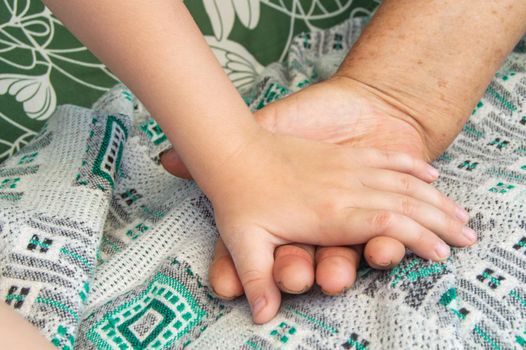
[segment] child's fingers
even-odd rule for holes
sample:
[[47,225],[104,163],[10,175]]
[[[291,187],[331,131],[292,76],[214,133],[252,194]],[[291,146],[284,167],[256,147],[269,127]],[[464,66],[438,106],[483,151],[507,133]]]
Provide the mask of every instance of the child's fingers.
[[405,255],[406,250],[404,245],[396,239],[385,236],[379,236],[373,238],[366,243],[364,250],[364,256],[370,266],[376,269],[389,269],[399,264]]
[[476,239],[472,230],[466,227],[463,222],[448,215],[434,206],[417,199],[407,196],[394,193],[371,190],[358,197],[361,199],[355,205],[363,208],[392,211],[412,219],[436,234],[449,244],[457,246],[467,246],[475,243]]
[[361,164],[374,168],[381,168],[406,173],[417,177],[426,182],[433,182],[438,178],[439,174],[437,170],[426,162],[422,160],[403,153],[374,149],[363,149],[357,154],[355,149],[349,148],[354,159],[358,158]]
[[428,203],[456,218],[463,223],[467,223],[469,219],[469,214],[452,200],[430,185],[419,179],[410,175],[388,170],[377,170],[379,171],[369,172],[361,178],[361,182],[366,186],[381,191],[386,191],[399,193]]
[[228,244],[233,259],[246,296],[251,308],[254,322],[260,324],[270,321],[276,314],[279,308],[281,300],[281,294],[273,279],[274,250],[275,246],[267,241],[264,237],[269,235],[263,230],[255,228],[248,232],[244,232],[238,235],[232,235],[234,238],[233,244]]
[[378,210],[370,209],[352,208],[345,212],[337,221],[338,224],[334,234],[324,234],[322,243],[326,246],[333,245],[355,244],[361,242],[366,242],[377,236],[386,236],[391,237],[399,241],[418,255],[425,259],[430,259],[436,261],[440,261],[445,260],[449,256],[450,250],[449,246],[435,234],[415,221],[406,216],[387,210]]

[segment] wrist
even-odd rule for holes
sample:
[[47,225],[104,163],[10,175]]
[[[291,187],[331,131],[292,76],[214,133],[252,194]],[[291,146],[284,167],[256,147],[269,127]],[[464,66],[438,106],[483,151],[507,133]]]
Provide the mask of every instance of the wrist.
[[[202,190],[214,205],[217,198],[227,195],[235,195],[227,192],[232,188],[235,188],[238,179],[245,176],[246,168],[249,160],[258,157],[256,153],[257,144],[262,142],[264,135],[269,133],[264,130],[254,121],[252,121],[253,127],[248,128],[239,134],[221,138],[212,153],[208,154],[206,158],[209,161],[203,166],[196,167],[190,164],[189,170],[192,176]],[[184,164],[188,162],[183,158]]]
[[[415,123],[425,138],[432,155],[437,155],[449,145],[461,129],[504,58],[524,34],[525,27],[526,2],[519,0],[508,0],[498,3],[480,0],[474,1],[406,1],[384,0],[369,24],[352,48],[337,74],[359,82],[372,91],[407,114]],[[502,21],[502,16],[506,16],[506,21]]]
[[419,79],[409,68],[406,72],[411,72],[412,77],[402,77],[395,74],[391,74],[387,71],[379,72],[379,69],[369,70],[358,67],[349,68],[342,66],[331,79],[339,79],[353,91],[358,89],[380,101],[384,110],[387,114],[404,122],[414,130],[422,141],[423,157],[428,161],[435,159],[447,148],[461,129],[469,115],[470,108],[459,106],[456,102],[446,98],[436,89],[431,86],[426,86],[426,77],[422,74]]

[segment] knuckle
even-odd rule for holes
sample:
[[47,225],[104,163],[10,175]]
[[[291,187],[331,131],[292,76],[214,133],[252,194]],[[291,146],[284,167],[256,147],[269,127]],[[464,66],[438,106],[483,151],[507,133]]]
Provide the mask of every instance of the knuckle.
[[334,200],[329,200],[322,204],[320,208],[321,217],[322,219],[331,218],[336,218],[341,211],[341,205],[338,201]]
[[439,201],[438,199],[439,207],[440,209],[450,213],[454,215],[456,215],[456,209],[457,207],[454,202],[445,196],[443,195],[439,195]]
[[[445,214],[446,218],[445,217],[446,225],[446,233],[454,233],[461,232],[463,225],[462,225],[456,220],[446,215]],[[458,235],[453,235],[456,236]]]
[[412,156],[408,156],[411,158],[413,164],[413,168],[416,169],[427,170],[428,166],[430,165],[428,162],[423,159],[421,159],[411,155]]
[[403,157],[405,157],[408,164],[408,167],[410,171],[416,171],[418,168],[418,160],[415,158],[411,156],[404,154]]
[[458,205],[451,199],[444,195],[440,195],[440,196],[442,200],[440,204],[442,207],[440,208],[443,208],[451,213],[456,216],[457,215],[457,211]]
[[408,176],[401,176],[400,179],[400,183],[399,185],[402,192],[402,193],[407,194],[408,194],[412,193],[413,187],[413,185],[410,177]]
[[382,151],[377,149],[367,148],[362,148],[364,149],[360,149],[359,158],[360,163],[367,165],[370,165],[378,163],[383,161],[383,158]]
[[419,229],[416,234],[414,241],[414,246],[423,248],[427,247],[427,236],[428,236],[426,231],[422,229]]
[[417,163],[418,161],[413,157],[405,153],[401,153],[399,154],[398,155],[399,163],[403,164],[407,169],[407,171],[412,172],[413,172],[418,168]]
[[453,209],[455,208],[452,201],[440,192],[436,191],[435,194],[436,198],[436,202],[439,206],[439,208],[443,209],[441,208]]
[[457,205],[449,198],[443,194],[437,191],[434,194],[433,203],[437,208],[446,213],[453,216],[456,216],[456,211]]
[[[454,213],[454,211],[456,207],[455,203],[449,198],[434,187],[429,188],[431,189],[428,196],[430,199],[432,204],[441,210]],[[432,185],[427,185],[430,186]]]
[[373,215],[371,222],[372,227],[376,229],[375,230],[379,232],[383,232],[389,228],[392,223],[394,216],[390,211],[384,210],[380,210]]
[[383,159],[384,160],[388,163],[390,163],[393,159],[393,154],[390,152],[386,150],[380,150],[380,154],[379,154]]
[[414,214],[415,210],[415,206],[413,202],[410,198],[406,197],[405,197],[401,199],[400,204],[400,212],[404,215],[410,217]]
[[264,281],[263,273],[262,272],[258,270],[253,269],[251,270],[245,270],[240,273],[239,276],[245,288],[248,289],[255,288],[262,285]]

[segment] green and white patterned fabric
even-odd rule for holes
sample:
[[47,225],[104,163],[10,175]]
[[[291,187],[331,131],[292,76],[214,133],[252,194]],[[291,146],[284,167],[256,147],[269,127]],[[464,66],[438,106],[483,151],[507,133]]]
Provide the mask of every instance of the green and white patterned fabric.
[[[470,249],[453,249],[449,261],[435,264],[410,254],[391,272],[361,268],[356,285],[342,296],[329,298],[316,289],[303,296],[286,296],[278,316],[266,325],[253,325],[245,298],[225,303],[212,295],[206,277],[217,233],[210,204],[193,182],[172,177],[158,163],[158,154],[170,146],[161,129],[126,87],[118,84],[100,98],[91,108],[69,105],[60,106],[34,140],[0,166],[0,298],[39,329],[59,349],[337,349],[523,349],[526,343],[526,44],[523,40],[494,78],[461,134],[434,165],[442,172],[436,186],[471,212],[470,226],[479,233],[479,242]],[[252,109],[256,109],[331,74],[362,30],[365,20],[355,19],[331,30],[301,35],[294,40],[286,62],[269,66],[243,96]]]
[[[87,107],[91,106],[101,95],[118,82],[117,78],[74,38],[39,0],[1,0],[0,5],[0,162],[14,153],[34,137],[44,122],[48,120],[58,105],[71,104]],[[264,66],[276,61],[284,59],[293,36],[301,32],[330,27],[350,17],[369,15],[380,0],[187,0],[186,4],[212,47],[234,83],[241,88],[251,85]]]

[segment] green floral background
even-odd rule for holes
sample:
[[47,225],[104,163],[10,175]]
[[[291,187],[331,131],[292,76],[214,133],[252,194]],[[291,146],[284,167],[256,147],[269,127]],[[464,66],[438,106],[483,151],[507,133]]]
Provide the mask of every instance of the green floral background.
[[[52,114],[58,104],[74,104],[88,107],[109,88],[117,83],[118,79],[66,30],[63,26],[39,0],[0,0],[0,162],[10,156],[29,141]],[[294,35],[306,31],[313,31],[329,27],[355,16],[368,16],[381,0],[187,0],[186,4],[199,25],[209,44],[233,82],[240,89],[251,84],[265,65],[275,61],[282,60]]]

